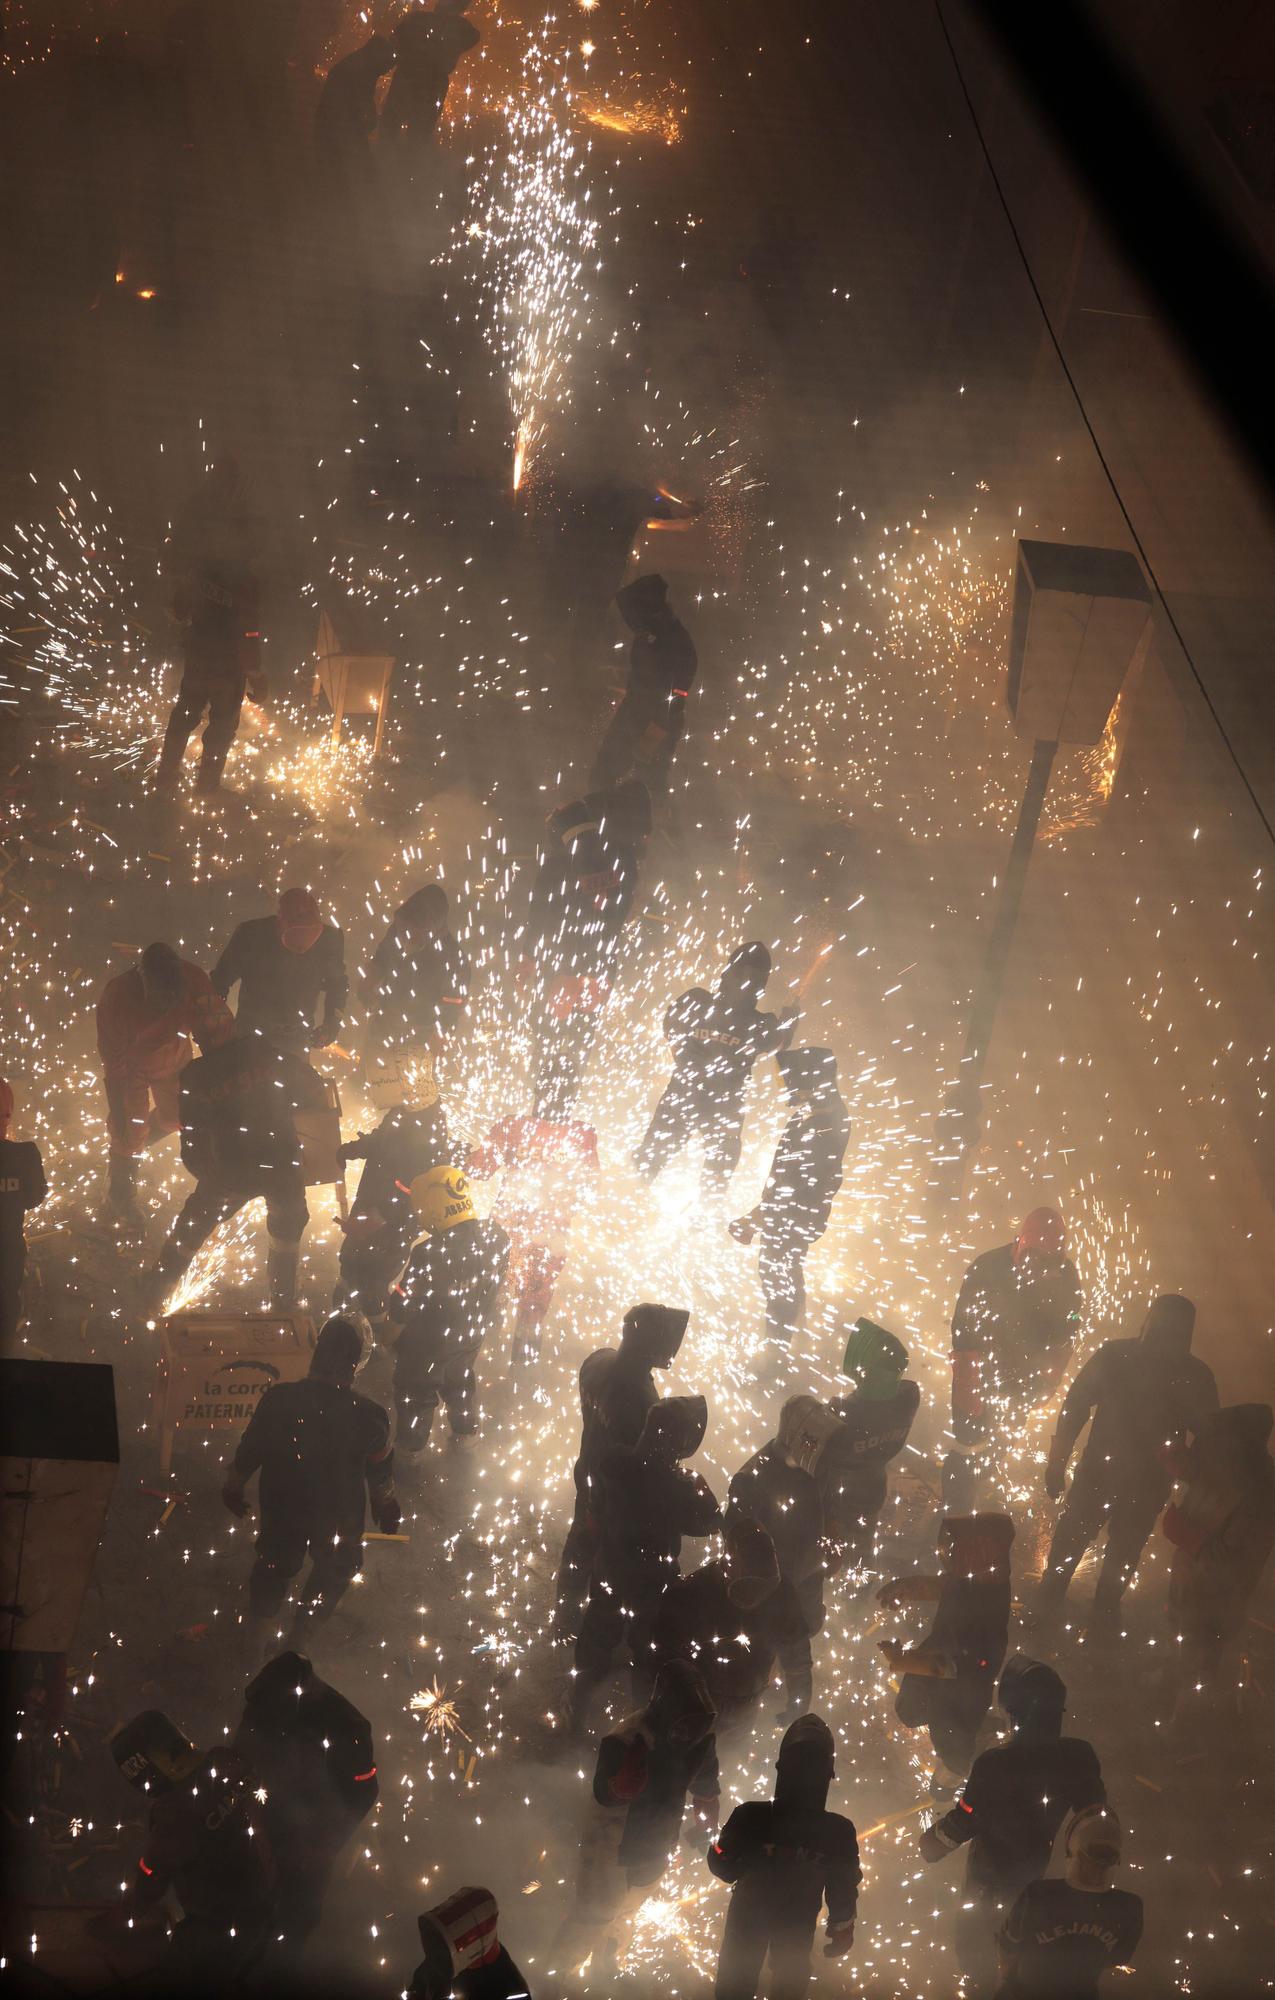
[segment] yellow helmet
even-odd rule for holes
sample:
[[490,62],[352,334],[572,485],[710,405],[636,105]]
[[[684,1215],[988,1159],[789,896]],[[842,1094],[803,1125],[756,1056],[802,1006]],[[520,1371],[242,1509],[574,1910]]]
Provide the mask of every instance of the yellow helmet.
[[469,1178],[462,1168],[451,1166],[438,1166],[413,1179],[409,1189],[422,1229],[429,1231],[441,1231],[475,1218]]

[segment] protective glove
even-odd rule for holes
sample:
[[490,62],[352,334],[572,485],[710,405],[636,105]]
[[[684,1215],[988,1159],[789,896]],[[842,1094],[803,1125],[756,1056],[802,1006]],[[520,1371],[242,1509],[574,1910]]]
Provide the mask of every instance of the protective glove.
[[367,1135],[359,1132],[354,1140],[342,1144],[337,1151],[338,1162],[343,1165],[348,1164],[351,1160],[362,1156],[362,1152],[367,1140]]
[[833,1928],[830,1924],[826,1930],[826,1941],[822,1955],[828,1959],[836,1959],[847,1955],[854,1945],[854,1920],[847,1923]]
[[886,1609],[894,1609],[917,1600],[915,1586],[918,1580],[913,1578],[900,1578],[881,1584],[876,1593],[876,1601]]
[[921,1833],[918,1843],[918,1849],[923,1859],[928,1863],[933,1863],[944,1859],[950,1850],[932,1825]]
[[756,1234],[756,1224],[752,1214],[736,1219],[729,1224],[729,1232],[736,1242],[746,1246],[751,1244]]
[[1066,1489],[1067,1462],[1060,1454],[1051,1450],[1047,1462],[1044,1475],[1044,1486],[1047,1496],[1054,1501],[1060,1501]]
[[906,1649],[905,1642],[894,1637],[877,1641],[879,1650],[892,1670],[899,1671],[904,1670],[904,1656]]
[[223,1485],[221,1498],[228,1510],[239,1519],[245,1518],[249,1512],[249,1505],[242,1485],[236,1478],[232,1477],[227,1479]]
[[328,1025],[325,1021],[315,1032],[307,1045],[312,1050],[319,1050],[331,1046],[335,1041],[340,1031],[340,1023]]
[[397,1534],[400,1528],[402,1519],[402,1509],[396,1497],[390,1496],[379,1503],[375,1509],[375,1517],[379,1530],[385,1534]]

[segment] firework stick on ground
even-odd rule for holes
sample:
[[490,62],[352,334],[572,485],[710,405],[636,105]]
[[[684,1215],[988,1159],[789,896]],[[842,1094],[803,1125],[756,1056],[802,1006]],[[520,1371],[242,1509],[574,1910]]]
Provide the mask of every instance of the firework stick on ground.
[[366,1541],[406,1543],[410,1540],[410,1536],[404,1533],[397,1533],[391,1534],[378,1531],[366,1531],[363,1538]]
[[914,1816],[930,1809],[932,1802],[927,1800],[888,1817],[858,1835],[860,1842],[870,1839]]

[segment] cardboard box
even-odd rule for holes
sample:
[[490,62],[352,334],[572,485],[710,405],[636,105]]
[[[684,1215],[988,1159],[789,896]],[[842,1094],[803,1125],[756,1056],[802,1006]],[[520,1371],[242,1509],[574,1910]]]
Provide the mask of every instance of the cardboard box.
[[329,1101],[324,1109],[298,1111],[295,1115],[295,1125],[300,1145],[306,1186],[337,1185],[344,1189],[344,1169],[339,1159],[341,1110],[337,1087],[331,1079],[322,1079]]
[[266,1388],[275,1382],[300,1380],[307,1374],[316,1336],[313,1322],[307,1314],[262,1313],[236,1314],[213,1311],[192,1311],[168,1317],[161,1329],[162,1351],[154,1398],[154,1418],[160,1437],[160,1468],[165,1474],[170,1470],[175,1436],[179,1429],[203,1434],[222,1429],[243,1431]]

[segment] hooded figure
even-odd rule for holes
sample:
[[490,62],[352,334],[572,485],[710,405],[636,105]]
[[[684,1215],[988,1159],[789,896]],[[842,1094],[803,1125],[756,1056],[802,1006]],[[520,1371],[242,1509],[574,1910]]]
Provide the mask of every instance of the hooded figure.
[[806,1993],[810,1973],[810,1953],[821,1907],[827,1904],[825,1958],[842,1958],[853,1946],[860,1870],[856,1831],[850,1819],[827,1810],[826,1799],[835,1772],[833,1735],[822,1718],[808,1713],[790,1725],[780,1746],[774,1799],[737,1806],[707,1856],[711,1873],[732,1886],[715,1983],[715,2000],[756,2000],[768,1960],[771,1980],[769,1991],[786,1999]]
[[250,1682],[232,1746],[265,1794],[262,1815],[268,1840],[279,1866],[278,1916],[290,1944],[300,1944],[318,1925],[333,1865],[379,1797],[376,1760],[370,1724],[351,1702],[315,1674],[310,1661],[294,1651],[278,1654]]
[[738,948],[727,962],[715,993],[699,988],[690,989],[671,1004],[664,1019],[664,1034],[673,1051],[675,1069],[658,1103],[634,1160],[639,1170],[652,1181],[693,1136],[701,1136],[704,1146],[703,1178],[706,1190],[722,1189],[737,1168],[741,1149],[745,1093],[755,1063],[784,1049],[795,1028],[797,1009],[778,1015],[760,1012],[757,1004],[771,973],[772,958],[765,944],[754,942]]
[[627,1645],[633,1663],[635,1692],[648,1687],[651,1667],[651,1619],[665,1587],[678,1574],[683,1537],[702,1538],[714,1532],[721,1520],[718,1502],[703,1478],[682,1465],[698,1450],[706,1431],[708,1411],[704,1396],[679,1396],[656,1402],[649,1408],[636,1446],[615,1445],[601,1455],[595,1487],[600,1527],[590,1594],[575,1649],[575,1673],[571,1701],[573,1724],[582,1725],[594,1689],[606,1678],[618,1647]]
[[459,1890],[419,1918],[418,1925],[424,1957],[414,1974],[409,1991],[417,2000],[532,2000],[524,1977],[498,1939],[498,1907],[490,1891],[479,1886]]
[[259,1804],[255,1801],[256,1777],[229,1746],[205,1755],[160,1710],[146,1710],[114,1733],[110,1746],[116,1766],[132,1787],[150,1800],[144,1844],[126,1906],[138,1915],[156,1907],[170,1890],[183,1912],[161,1963],[174,1991],[206,1992],[229,1989],[261,1950],[276,1918],[277,1867]]
[[281,1051],[256,1032],[240,1032],[236,1024],[228,1038],[188,1065],[181,1075],[181,1159],[196,1182],[144,1282],[148,1306],[156,1311],[213,1231],[257,1196],[265,1199],[268,1243],[267,1268],[272,1307],[292,1311],[296,1301],[300,1243],[309,1219],[297,1114],[328,1107],[324,1082],[301,1057]]
[[794,1587],[809,1633],[821,1631],[824,1620],[823,1585],[825,1572],[823,1558],[824,1508],[817,1470],[838,1423],[828,1407],[807,1394],[789,1399],[780,1411],[776,1437],[734,1474],[729,1486],[728,1517],[743,1516],[760,1524],[771,1538],[782,1578]]
[[395,1494],[388,1416],[380,1406],[354,1391],[353,1384],[370,1351],[372,1333],[360,1314],[332,1316],[320,1331],[305,1380],[271,1385],[263,1393],[236,1450],[221,1497],[239,1519],[247,1515],[246,1484],[259,1473],[257,1558],[249,1580],[249,1623],[259,1641],[281,1607],[288,1588],[309,1554],[312,1563],[294,1623],[299,1632],[329,1618],[361,1563],[367,1502],[382,1533],[396,1533],[402,1517]]
[[1013,1522],[1003,1514],[982,1514],[966,1517],[945,1517],[939,1531],[940,1575],[899,1579],[881,1586],[876,1598],[887,1609],[931,1601],[936,1607],[929,1634],[915,1647],[893,1639],[878,1642],[890,1668],[903,1675],[895,1705],[898,1718],[909,1728],[927,1727],[938,1765],[932,1787],[936,1796],[947,1795],[971,1765],[978,1728],[988,1710],[1007,1644],[1010,1612],[1010,1551],[1015,1534]]
[[700,1669],[719,1714],[719,1733],[742,1723],[772,1678],[777,1661],[782,1669],[788,1694],[785,1720],[809,1708],[812,1692],[810,1631],[794,1586],[782,1578],[771,1536],[753,1519],[735,1515],[724,1524],[725,1553],[669,1585],[659,1604],[654,1622],[655,1656],[658,1662],[681,1657]]
[[1105,1555],[1090,1614],[1096,1625],[1111,1625],[1118,1615],[1121,1599],[1169,1493],[1171,1479],[1165,1451],[1198,1431],[1219,1406],[1213,1372],[1190,1352],[1195,1319],[1194,1304],[1179,1295],[1161,1295],[1152,1302],[1139,1338],[1104,1342],[1081,1368],[1063,1400],[1045,1475],[1046,1492],[1056,1500],[1064,1493],[1067,1466],[1081,1431],[1092,1416],[1087,1442],[1057,1522],[1038,1599],[1039,1608],[1048,1615],[1060,1609],[1071,1578],[1086,1549],[1106,1530]]
[[1162,1530],[1174,1548],[1170,1593],[1170,1615],[1179,1638],[1183,1673],[1190,1685],[1214,1680],[1227,1647],[1242,1628],[1251,1599],[1275,1544],[1275,1468],[1268,1447],[1275,1417],[1268,1404],[1245,1404],[1224,1409],[1203,1423],[1193,1443],[1179,1453],[1173,1468],[1182,1485],[1178,1500],[1165,1511]]
[[387,37],[375,35],[328,70],[315,112],[314,137],[315,164],[321,180],[333,195],[370,193],[374,167],[371,143],[377,127],[377,93],[381,79],[394,68],[394,47]]
[[627,1922],[644,1899],[655,1891],[676,1849],[690,1792],[700,1832],[716,1831],[719,1781],[714,1732],[715,1712],[701,1675],[678,1660],[659,1669],[646,1707],[617,1724],[599,1743],[590,1802],[581,1835],[574,1902],[556,1939],[552,1957],[562,1971],[573,1971],[592,1953],[614,1967]]
[[476,1219],[467,1175],[458,1167],[435,1167],[410,1185],[423,1235],[412,1250],[406,1268],[390,1295],[390,1319],[398,1328],[394,1379],[397,1414],[397,1446],[411,1457],[419,1457],[428,1444],[435,1408],[445,1403],[453,1440],[462,1441],[472,1436],[477,1423],[474,1365],[480,1348],[497,1321],[510,1252],[509,1236],[496,1222]]
[[1024,1409],[1055,1389],[1068,1364],[1079,1331],[1084,1302],[1075,1266],[1066,1254],[1066,1228],[1057,1209],[1042,1206],[1029,1213],[1013,1241],[980,1254],[965,1273],[952,1320],[952,1423],[959,1453],[977,1448],[999,1423],[1016,1424]]
[[1069,1815],[1106,1802],[1099,1760],[1088,1741],[1062,1735],[1067,1689],[1052,1667],[1019,1654],[1005,1664],[997,1696],[1014,1729],[1010,1740],[983,1751],[975,1761],[960,1796],[949,1812],[920,1836],[920,1853],[929,1862],[941,1860],[961,1845],[969,1846],[957,1946],[961,1968],[971,1979],[992,1972],[992,1940],[999,1921],[1021,1889],[1047,1870],[1059,1830]]
[[173,614],[184,628],[183,673],[178,695],[167,724],[156,775],[157,789],[176,790],[189,738],[207,711],[195,796],[208,797],[219,792],[224,767],[238,727],[245,697],[263,703],[267,690],[260,660],[260,590],[247,561],[219,560],[203,564],[190,582],[180,585],[173,602]]
[[480,44],[481,32],[464,17],[469,0],[438,0],[428,13],[418,10],[403,16],[393,29],[394,75],[383,109],[382,126],[388,142],[413,178],[429,158],[453,72],[464,56]]
[[448,897],[442,883],[430,882],[418,889],[399,907],[372,958],[363,990],[369,1013],[364,1043],[370,1060],[390,1052],[417,1048],[434,1052],[466,1023],[472,975],[471,961],[450,930]]
[[1121,1859],[1122,1837],[1119,1821],[1102,1805],[1079,1812],[1066,1834],[1066,1878],[1033,1881],[1017,1898],[996,1940],[1002,1978],[996,2000],[1097,2000],[1100,1976],[1112,1967],[1129,1965],[1143,1931],[1143,1903],[1138,1895],[1111,1887],[1111,1879]]
[[205,971],[181,958],[165,943],[147,945],[136,966],[106,983],[96,1008],[97,1041],[108,1111],[109,1140],[108,1203],[118,1211],[130,1212],[135,1200],[136,1158],[155,1141],[179,1129],[181,1073],[193,1057],[192,1038],[204,1053],[227,1039],[231,1025],[229,1013]]
[[597,1553],[600,1531],[600,1495],[595,1498],[593,1489],[599,1462],[606,1448],[606,1431],[600,1411],[602,1391],[619,1354],[616,1349],[604,1348],[587,1357],[577,1372],[581,1414],[581,1444],[573,1470],[574,1507],[559,1566],[556,1591],[555,1637],[574,1642]]
[[760,1230],[759,1274],[765,1307],[766,1330],[782,1360],[805,1317],[804,1261],[809,1250],[826,1230],[833,1201],[841,1185],[843,1161],[851,1132],[846,1107],[839,1093],[836,1059],[829,1049],[812,1047],[781,1052],[775,1061],[794,1107],[777,1148],[759,1206],[730,1225],[735,1240],[748,1245]]
[[338,1154],[342,1164],[361,1158],[365,1163],[349,1215],[341,1220],[340,1274],[334,1297],[335,1308],[354,1307],[375,1317],[386,1313],[387,1290],[404,1266],[417,1231],[417,1214],[411,1195],[412,1184],[432,1169],[446,1164],[452,1154],[443,1106],[436,1102],[422,1106],[398,1105],[388,1111],[375,1131],[342,1144]]
[[342,931],[324,922],[316,899],[307,889],[293,888],[282,892],[277,915],[248,921],[237,927],[213,970],[212,983],[223,999],[238,984],[237,1019],[242,1031],[254,1030],[288,1052],[298,1054],[330,1045],[340,1034],[348,991]]
[[6,1343],[16,1334],[21,1314],[21,1297],[26,1258],[24,1225],[26,1212],[44,1202],[48,1192],[40,1150],[34,1142],[13,1141],[8,1135],[14,1112],[14,1094],[8,1082],[0,1077],[0,1340]]
[[905,1447],[920,1404],[919,1386],[906,1378],[909,1351],[894,1334],[861,1317],[849,1333],[842,1369],[854,1386],[850,1395],[832,1400],[829,1406],[839,1419],[839,1431],[821,1455],[817,1474],[825,1513],[825,1531],[832,1553],[829,1558],[830,1574],[868,1559],[876,1525],[888,1492],[888,1465]]
[[666,791],[670,768],[684,729],[687,700],[697,672],[697,654],[689,635],[668,604],[668,587],[662,576],[645,573],[618,591],[614,603],[633,634],[628,684],[599,745],[589,782],[596,788],[605,788],[635,772],[656,796]]

